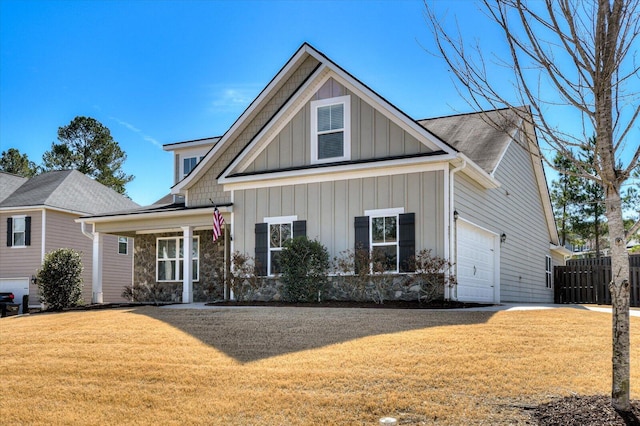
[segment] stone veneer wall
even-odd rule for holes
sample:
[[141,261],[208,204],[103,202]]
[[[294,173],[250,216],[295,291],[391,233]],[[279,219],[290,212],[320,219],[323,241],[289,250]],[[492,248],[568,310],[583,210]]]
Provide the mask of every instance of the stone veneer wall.
[[[156,289],[159,301],[182,302],[182,281],[157,283],[156,278],[156,238],[163,237],[181,236],[182,233],[139,234],[135,237],[134,252],[134,276],[133,283],[134,287],[147,287]],[[199,269],[199,280],[193,283],[194,301],[199,302],[213,301],[223,297],[223,278],[222,274],[224,261],[224,236],[213,243],[210,230],[195,231],[193,236],[199,236],[199,252],[200,256]]]

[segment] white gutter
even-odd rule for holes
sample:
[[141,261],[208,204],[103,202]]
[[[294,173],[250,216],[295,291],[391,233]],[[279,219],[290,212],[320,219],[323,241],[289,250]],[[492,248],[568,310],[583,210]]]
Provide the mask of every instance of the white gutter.
[[[454,177],[455,173],[463,169],[467,166],[467,162],[464,158],[461,165],[449,171],[449,250],[449,262],[452,263],[453,275],[457,277],[457,261],[456,263],[457,251],[456,238],[457,234],[456,225],[454,217],[455,205],[454,201],[455,189],[454,191],[455,182]],[[451,299],[452,293],[451,287],[445,287],[445,298]],[[449,273],[451,276],[451,267]]]

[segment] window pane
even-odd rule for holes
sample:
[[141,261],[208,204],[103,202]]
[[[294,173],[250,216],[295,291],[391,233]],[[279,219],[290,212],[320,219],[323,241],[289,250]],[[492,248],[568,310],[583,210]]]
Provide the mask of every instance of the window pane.
[[271,269],[270,274],[279,274],[281,270],[280,262],[281,252],[282,251],[275,250],[277,251],[271,251]]
[[169,257],[168,254],[168,240],[158,240],[157,253],[158,260],[159,259],[165,259]]
[[199,270],[198,269],[198,265],[199,263],[197,259],[193,259],[192,262],[192,279],[195,281],[199,280],[198,279]]
[[192,258],[194,259],[198,258],[198,253],[199,249],[198,244],[198,240],[197,238],[193,238],[192,247]]
[[397,220],[396,216],[384,217],[385,223],[385,242],[397,242]]
[[121,254],[127,254],[128,242],[127,237],[119,237],[118,240],[118,253]]
[[174,280],[175,272],[175,261],[158,261],[158,281]]
[[378,217],[376,218],[372,218],[372,243],[380,243],[384,242],[384,217]]
[[23,232],[14,232],[13,237],[13,245],[16,246],[24,246],[25,244],[25,233]]
[[25,219],[26,218],[23,217],[19,218],[14,218],[13,221],[13,232],[17,233],[20,232],[24,232],[25,230]]
[[331,105],[331,130],[342,129],[344,128],[344,104]]
[[281,227],[281,247],[287,240],[291,239],[291,224],[282,224]]
[[280,225],[278,224],[273,224],[271,225],[270,226],[270,247],[273,248],[277,248],[281,246],[280,243],[281,239],[280,232]]
[[318,118],[317,123],[317,131],[320,132],[327,131],[331,130],[331,106],[324,106],[317,109]]
[[335,133],[330,133],[326,134],[318,135],[318,159],[322,159],[338,157],[344,157],[344,136],[343,132],[337,132]]
[[396,244],[391,246],[373,247],[373,253],[374,271],[382,269],[384,271],[397,271],[397,248]]

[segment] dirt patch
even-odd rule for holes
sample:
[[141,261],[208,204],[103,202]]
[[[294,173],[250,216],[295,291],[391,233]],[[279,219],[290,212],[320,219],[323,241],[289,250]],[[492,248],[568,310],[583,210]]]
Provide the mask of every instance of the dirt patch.
[[616,411],[611,405],[611,401],[610,397],[601,395],[589,396],[584,396],[576,395],[557,400],[541,405],[534,409],[532,416],[542,426],[552,425],[575,426],[596,426],[605,425],[609,426],[624,425],[640,426],[640,401],[635,400],[631,402],[633,410],[629,413],[621,413]]

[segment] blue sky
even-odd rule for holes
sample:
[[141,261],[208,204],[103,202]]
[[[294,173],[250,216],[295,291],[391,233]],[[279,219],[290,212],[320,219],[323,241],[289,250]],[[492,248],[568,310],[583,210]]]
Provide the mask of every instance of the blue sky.
[[[459,97],[442,61],[426,52],[425,47],[432,47],[430,33],[424,21],[422,0],[370,1],[228,1],[74,0],[60,1],[0,0],[0,152],[13,147],[28,155],[31,160],[40,164],[43,153],[56,141],[58,127],[66,125],[76,116],[91,116],[107,126],[128,157],[123,170],[136,177],[126,188],[133,200],[146,206],[167,193],[172,183],[172,155],[162,150],[162,144],[222,135],[304,41],[310,43],[385,98],[416,119],[470,111],[470,107]],[[439,2],[438,7],[456,12],[462,26],[478,30],[486,19],[472,2]],[[481,28],[482,42],[500,48],[499,34],[490,25]]]

